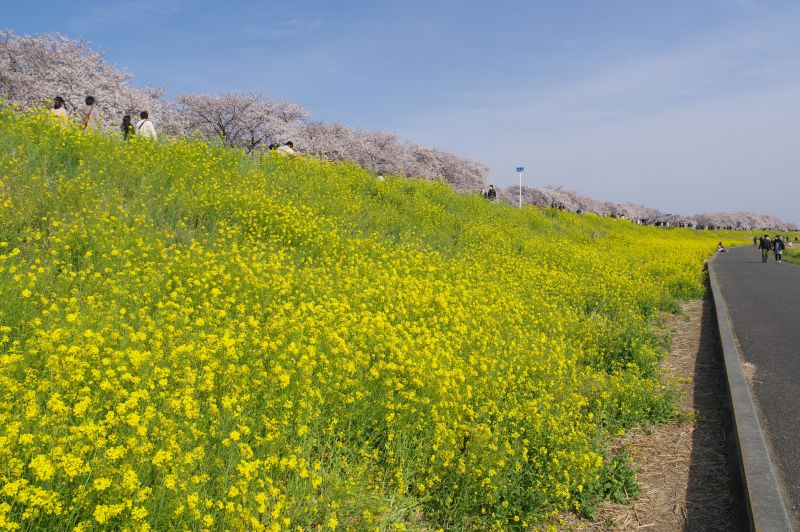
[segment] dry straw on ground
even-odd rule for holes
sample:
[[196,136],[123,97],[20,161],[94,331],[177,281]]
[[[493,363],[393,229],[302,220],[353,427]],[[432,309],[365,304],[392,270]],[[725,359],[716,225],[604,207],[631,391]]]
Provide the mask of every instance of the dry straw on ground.
[[683,307],[683,314],[667,317],[667,327],[674,331],[672,349],[664,364],[665,378],[675,380],[680,393],[681,420],[665,425],[633,431],[616,442],[614,446],[630,451],[641,488],[639,496],[629,504],[608,504],[599,510],[596,522],[568,520],[564,527],[584,531],[644,529],[658,531],[735,530],[731,483],[729,475],[723,419],[720,359],[718,355],[712,302],[707,296],[705,300],[686,303]]

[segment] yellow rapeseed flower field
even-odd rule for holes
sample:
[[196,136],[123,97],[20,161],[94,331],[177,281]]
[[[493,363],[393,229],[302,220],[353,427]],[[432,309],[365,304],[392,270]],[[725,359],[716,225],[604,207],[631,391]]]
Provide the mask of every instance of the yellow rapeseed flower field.
[[254,155],[188,138],[157,143],[91,134],[53,123],[46,113],[0,108],[0,529],[275,530],[410,528],[526,528],[565,511],[591,512],[615,477],[606,441],[634,425],[667,419],[676,411],[672,394],[659,380],[658,364],[667,341],[653,331],[659,313],[703,292],[703,264],[720,240],[733,244],[737,235],[639,227],[623,221],[530,208],[521,210],[454,193],[442,184],[391,178],[381,182],[355,166],[271,154]]

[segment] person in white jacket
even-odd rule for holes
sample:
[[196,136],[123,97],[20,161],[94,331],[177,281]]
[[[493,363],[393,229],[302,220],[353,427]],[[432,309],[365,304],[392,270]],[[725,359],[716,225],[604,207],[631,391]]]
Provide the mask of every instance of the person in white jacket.
[[284,156],[296,156],[298,152],[294,150],[292,141],[287,141],[284,145],[277,148],[277,152]]
[[142,137],[154,140],[157,140],[157,136],[155,128],[153,124],[149,119],[148,111],[142,111],[140,114],[140,121],[138,121],[135,127],[135,131],[136,135]]

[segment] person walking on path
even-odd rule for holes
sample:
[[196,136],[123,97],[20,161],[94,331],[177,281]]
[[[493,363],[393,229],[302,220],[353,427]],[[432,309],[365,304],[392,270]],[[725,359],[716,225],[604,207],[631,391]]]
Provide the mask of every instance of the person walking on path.
[[64,99],[60,96],[56,96],[53,101],[53,109],[51,109],[51,114],[57,121],[63,125],[68,124],[69,120],[65,107],[65,103]]
[[773,249],[775,258],[777,263],[782,263],[782,256],[785,246],[780,235],[777,235],[774,240],[773,245]]
[[487,193],[487,197],[490,201],[494,201],[496,198],[497,194],[493,184],[491,184]]
[[760,239],[759,248],[761,250],[762,258],[762,262],[767,263],[769,252],[771,248],[771,242],[768,236],[766,234]]
[[149,120],[149,116],[147,111],[142,111],[140,114],[140,121],[136,125],[135,132],[136,130],[136,135],[156,141],[157,141],[157,135],[153,123]]
[[754,236],[753,239],[753,246],[757,248],[758,246],[758,237]]
[[87,96],[85,99],[86,108],[83,110],[81,123],[84,130],[97,130],[99,126],[99,111],[97,110],[96,99],[92,96]]

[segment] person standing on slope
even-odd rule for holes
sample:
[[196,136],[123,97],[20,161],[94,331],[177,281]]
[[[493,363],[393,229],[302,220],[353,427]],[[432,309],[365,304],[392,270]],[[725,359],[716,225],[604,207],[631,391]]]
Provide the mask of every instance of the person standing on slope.
[[85,99],[86,108],[82,114],[82,118],[81,123],[84,130],[97,130],[100,124],[99,117],[99,112],[97,108],[96,101],[93,96],[87,96]]
[[285,156],[296,156],[297,152],[294,149],[292,141],[287,141],[285,144],[277,148],[277,152]]
[[769,252],[772,246],[770,245],[772,244],[768,236],[766,234],[760,239],[759,248],[761,250],[762,258],[762,262],[767,263]]
[[123,117],[120,127],[123,136],[123,140],[127,140],[134,135],[134,129],[132,124],[130,115],[126,114]]
[[496,189],[495,189],[493,184],[491,184],[487,193],[487,197],[490,201],[494,201],[496,198]]
[[140,114],[140,121],[136,125],[135,131],[137,136],[150,139],[156,141],[157,137],[156,131],[153,124],[149,119],[148,111],[142,111]]
[[64,99],[60,96],[56,96],[53,101],[53,109],[50,110],[51,114],[57,121],[63,125],[69,124],[69,118],[66,111],[65,107],[65,103]]

